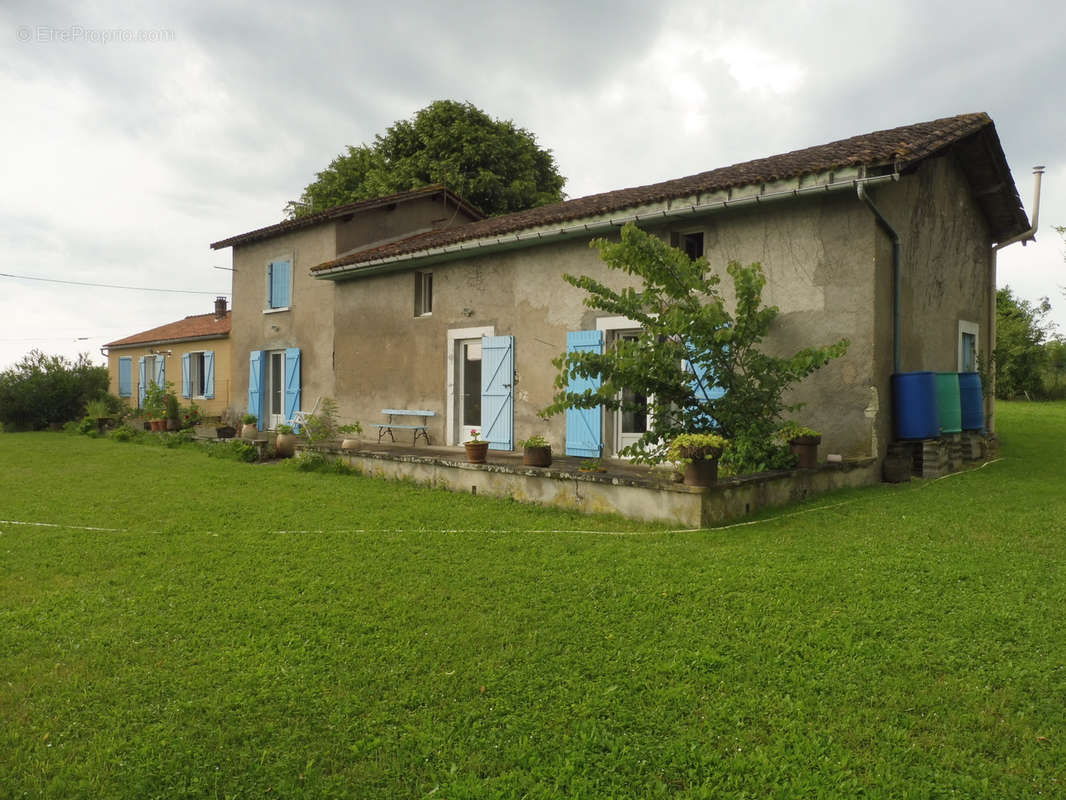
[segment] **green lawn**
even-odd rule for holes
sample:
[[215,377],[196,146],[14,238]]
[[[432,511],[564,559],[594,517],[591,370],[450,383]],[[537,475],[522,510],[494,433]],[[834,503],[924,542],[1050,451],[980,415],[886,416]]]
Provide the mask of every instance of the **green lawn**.
[[948,479],[838,493],[742,526],[678,533],[617,519],[577,515],[374,480],[212,459],[192,448],[168,449],[56,434],[0,434],[0,798],[359,797],[401,798],[696,797],[1062,797],[1066,785],[1066,404],[1001,406],[1002,460]]

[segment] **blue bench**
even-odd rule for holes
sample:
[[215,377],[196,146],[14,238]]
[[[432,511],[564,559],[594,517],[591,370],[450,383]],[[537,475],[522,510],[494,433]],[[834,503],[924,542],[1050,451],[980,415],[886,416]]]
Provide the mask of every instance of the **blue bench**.
[[[381,413],[388,415],[388,422],[382,423],[370,423],[379,429],[378,442],[382,441],[383,436],[388,433],[391,441],[395,443],[394,430],[414,430],[412,445],[416,444],[419,436],[423,437],[428,446],[430,442],[427,421],[429,417],[436,416],[436,412],[428,410],[394,409],[382,409]],[[393,417],[405,417],[403,416],[419,418],[420,424],[399,424],[394,421]]]

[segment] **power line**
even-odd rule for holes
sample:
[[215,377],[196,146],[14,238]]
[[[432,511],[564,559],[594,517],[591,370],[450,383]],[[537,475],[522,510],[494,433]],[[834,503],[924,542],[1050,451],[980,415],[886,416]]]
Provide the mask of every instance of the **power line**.
[[64,280],[30,276],[16,275],[0,272],[0,277],[48,282],[71,285],[141,291],[149,291],[171,293],[187,293],[229,296],[230,292],[174,289],[147,287],[138,287],[107,284]]

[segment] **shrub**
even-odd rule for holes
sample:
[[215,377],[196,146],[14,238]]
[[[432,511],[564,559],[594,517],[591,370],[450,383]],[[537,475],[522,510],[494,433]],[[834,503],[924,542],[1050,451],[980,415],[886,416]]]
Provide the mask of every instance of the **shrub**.
[[62,356],[48,356],[34,349],[15,366],[0,373],[0,422],[8,429],[37,430],[80,419],[88,401],[105,393],[108,385],[108,368],[93,365],[86,354],[81,354],[74,363]]

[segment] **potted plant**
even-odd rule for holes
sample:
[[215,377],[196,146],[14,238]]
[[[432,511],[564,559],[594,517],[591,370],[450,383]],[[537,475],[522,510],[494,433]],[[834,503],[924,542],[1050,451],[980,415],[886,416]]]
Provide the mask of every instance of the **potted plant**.
[[166,406],[166,394],[165,389],[152,381],[147,388],[142,406],[142,414],[149,420],[152,431],[164,431],[166,426],[165,416]]
[[242,418],[242,423],[241,438],[246,439],[253,439],[257,438],[259,433],[257,424],[258,420],[257,416],[250,413],[245,413]]
[[727,441],[719,435],[711,433],[688,433],[677,436],[671,443],[668,452],[669,459],[684,466],[684,485],[703,487],[712,485],[717,482],[718,460],[727,445]]
[[471,439],[463,443],[466,450],[467,461],[470,463],[481,464],[486,463],[488,445],[487,441],[480,439],[480,434],[478,430],[470,430]]
[[294,430],[292,426],[285,424],[279,424],[276,428],[275,450],[277,457],[288,458],[294,457],[295,452],[295,447],[298,437],[294,434]]
[[113,420],[109,405],[105,399],[101,398],[87,402],[86,417],[95,422],[98,431],[102,433],[105,429]]
[[519,446],[523,448],[523,463],[528,466],[543,467],[550,467],[552,460],[551,447],[547,440],[538,434],[536,434],[526,439],[518,442]]
[[361,444],[361,440],[359,437],[363,430],[360,423],[357,420],[355,423],[343,425],[337,428],[338,433],[345,435],[341,442],[341,448],[347,450],[354,450],[359,448]]
[[172,393],[168,393],[165,398],[166,420],[166,429],[170,431],[176,431],[180,429],[179,414],[179,407],[177,397]]
[[778,430],[776,435],[779,440],[788,443],[791,452],[797,459],[797,467],[805,469],[817,469],[817,450],[822,438],[819,432],[790,421],[784,425]]

